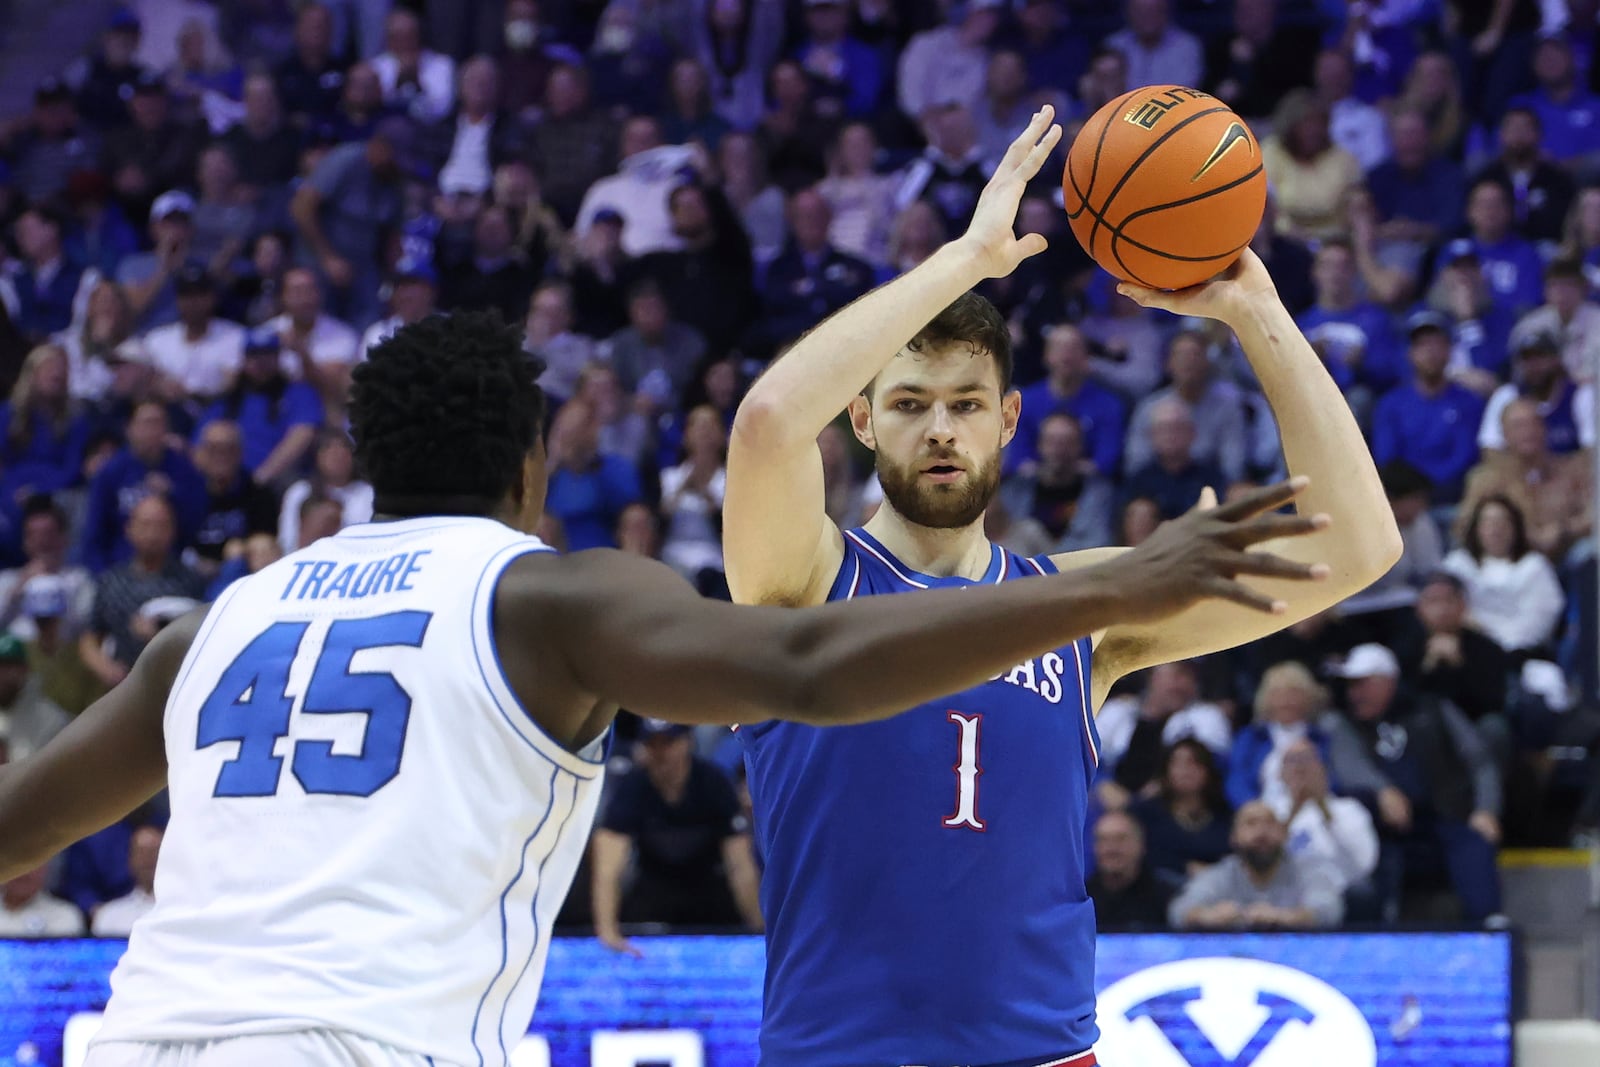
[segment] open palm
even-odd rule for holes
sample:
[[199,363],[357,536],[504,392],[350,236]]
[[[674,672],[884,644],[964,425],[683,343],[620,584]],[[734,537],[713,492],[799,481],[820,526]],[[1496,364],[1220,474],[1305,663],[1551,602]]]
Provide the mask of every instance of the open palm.
[[1046,105],[1032,117],[1028,126],[1009,147],[981,194],[966,232],[961,239],[978,259],[988,277],[1002,277],[1011,273],[1023,260],[1047,248],[1046,238],[1035,232],[1016,238],[1014,231],[1016,217],[1027,183],[1034,178],[1062,136],[1062,129],[1053,123],[1053,107]]

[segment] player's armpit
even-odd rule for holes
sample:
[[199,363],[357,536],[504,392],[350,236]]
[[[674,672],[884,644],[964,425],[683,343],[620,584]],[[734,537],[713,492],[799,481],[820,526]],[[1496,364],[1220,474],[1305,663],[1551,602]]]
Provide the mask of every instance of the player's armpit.
[[83,712],[41,751],[26,760],[0,768],[0,882],[33,868],[68,845],[124,817],[164,788],[167,768],[162,723],[169,691],[205,613],[203,608],[169,625],[150,643],[125,680]]

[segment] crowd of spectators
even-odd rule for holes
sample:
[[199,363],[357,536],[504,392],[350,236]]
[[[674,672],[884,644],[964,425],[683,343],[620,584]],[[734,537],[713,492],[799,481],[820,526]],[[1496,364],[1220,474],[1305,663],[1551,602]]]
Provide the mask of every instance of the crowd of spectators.
[[[371,513],[372,493],[355,471],[343,415],[351,366],[393,329],[438,311],[494,308],[522,327],[553,403],[546,540],[572,551],[606,544],[661,558],[708,596],[724,596],[719,527],[727,431],[745,385],[798,334],[874,285],[908,271],[963,228],[995,158],[1039,103],[1052,102],[1071,136],[1086,116],[1133,86],[1173,81],[1203,87],[1235,107],[1261,139],[1272,195],[1253,247],[1367,432],[1407,547],[1394,572],[1348,603],[1250,647],[1130,678],[1101,712],[1104,770],[1096,789],[1092,887],[1106,925],[1303,926],[1499,913],[1495,850],[1504,840],[1560,845],[1600,827],[1593,445],[1600,341],[1600,4],[1593,0],[579,0],[132,0],[0,130],[0,626],[0,746],[24,756],[119,678],[160,627],[234,580]],[[1010,321],[1024,412],[988,522],[992,538],[1025,553],[1136,543],[1212,486],[1223,496],[1283,472],[1276,426],[1248,364],[1225,328],[1141,310],[1083,255],[1061,217],[1058,156],[1026,193],[1019,225],[1048,235],[1050,250],[983,288]],[[739,795],[738,747],[721,731],[673,731],[627,719],[617,754],[639,768],[617,779],[569,915],[623,948],[620,921],[753,924],[754,857]],[[159,805],[5,888],[0,931],[113,930],[146,902]],[[851,526],[879,505],[870,459],[842,423],[821,437],[829,516]]]

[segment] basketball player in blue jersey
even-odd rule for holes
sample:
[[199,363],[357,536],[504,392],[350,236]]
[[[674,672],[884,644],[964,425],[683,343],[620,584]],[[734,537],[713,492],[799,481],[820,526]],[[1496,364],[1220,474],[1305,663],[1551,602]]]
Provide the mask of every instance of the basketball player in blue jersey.
[[[1332,528],[1269,546],[1283,557],[1330,564],[1329,580],[1318,583],[1248,582],[1288,608],[1275,616],[1223,598],[1157,623],[1123,618],[889,720],[827,732],[787,721],[740,728],[764,869],[762,894],[768,949],[761,1050],[763,1067],[1080,1067],[1093,1063],[1095,921],[1082,867],[1087,798],[1099,759],[1094,713],[1115,680],[1135,670],[1243,644],[1334,604],[1384,574],[1400,555],[1400,539],[1368,451],[1343,398],[1279,301],[1262,263],[1250,251],[1226,276],[1189,291],[1163,293],[1122,286],[1143,305],[1221,320],[1235,330],[1277,416],[1290,471],[1310,478],[1298,509],[1332,516]],[[1012,232],[1021,195],[1061,135],[1046,108],[1010,148],[982,194],[967,232],[910,272],[847,306],[804,336],[754,385],[736,415],[727,463],[724,538],[727,573],[736,601],[801,607],[927,589],[979,590],[1103,564],[1123,550],[1102,549],[1028,560],[987,541],[982,520],[1019,415],[1006,323],[972,287],[1045,248],[1043,237]],[[846,408],[859,441],[872,450],[885,502],[864,528],[841,531],[826,517],[818,432]],[[990,636],[973,627],[947,641],[922,642],[928,666]]]
[[26,871],[168,788],[173,812],[155,878],[155,908],[135,925],[88,1067],[499,1066],[529,1028],[555,918],[592,826],[610,723],[619,704],[678,722],[786,719],[815,726],[864,721],[965,686],[1127,615],[1152,623],[1210,597],[1249,597],[1236,574],[1321,577],[1320,568],[1244,550],[1279,533],[1308,534],[1317,523],[1268,513],[1296,495],[1297,485],[1276,486],[1224,511],[1188,515],[1131,556],[1074,575],[966,594],[928,593],[909,611],[882,599],[797,612],[704,601],[662,565],[609,550],[558,556],[533,537],[546,493],[539,369],[522,353],[520,333],[477,315],[429,319],[398,331],[357,368],[350,412],[358,459],[374,490],[378,520],[328,537],[229,587],[214,604],[162,630],[122,683],[32,758],[0,768],[0,881]]

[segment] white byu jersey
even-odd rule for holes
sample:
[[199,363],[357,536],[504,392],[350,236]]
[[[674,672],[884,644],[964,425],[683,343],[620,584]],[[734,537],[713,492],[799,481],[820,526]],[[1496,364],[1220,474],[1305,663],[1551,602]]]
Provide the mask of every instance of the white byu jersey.
[[547,736],[522,710],[504,678],[491,637],[495,584],[508,563],[545,545],[492,520],[442,517],[353,526],[228,587],[202,624],[170,694],[164,722],[172,814],[155,877],[155,908],[135,924],[97,1041],[196,1040],[317,1028],[351,1032],[446,1063],[501,1065],[529,1028],[554,922],[580,861],[600,797],[603,738],[576,755]]

